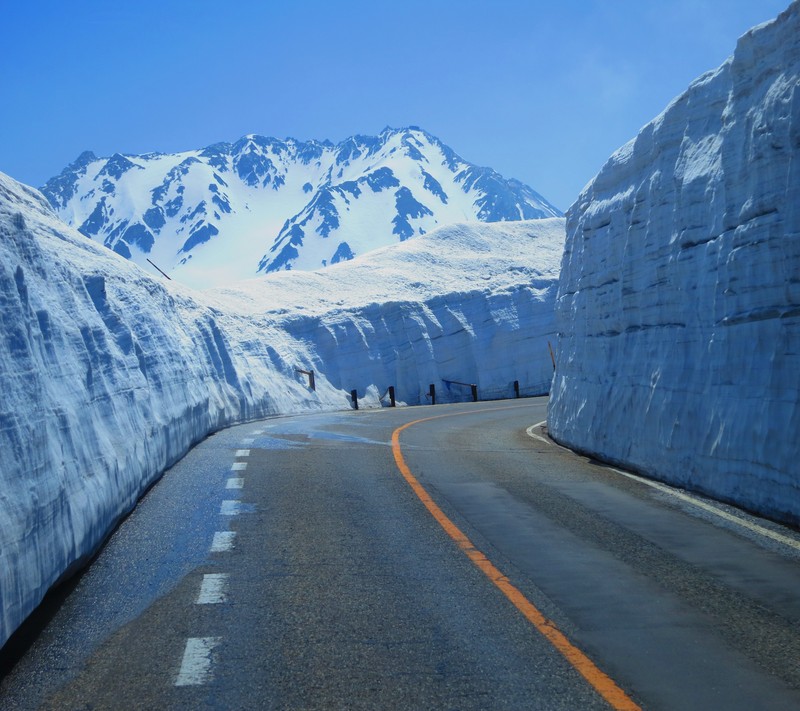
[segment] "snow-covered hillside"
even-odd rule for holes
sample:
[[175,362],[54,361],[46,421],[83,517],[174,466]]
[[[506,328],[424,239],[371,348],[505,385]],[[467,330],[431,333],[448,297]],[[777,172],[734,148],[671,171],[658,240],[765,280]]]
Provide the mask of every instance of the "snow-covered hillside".
[[100,159],[87,151],[41,189],[62,219],[83,233],[155,273],[148,259],[176,279],[198,288],[218,286],[261,273],[287,269],[314,270],[419,235],[441,226],[466,221],[512,221],[559,216],[560,212],[527,186],[466,162],[438,139],[416,127],[385,130],[378,136],[353,136],[335,146],[329,142],[281,140],[248,134],[234,144],[220,143],[198,150],[174,154],[120,155]]
[[[388,385],[395,385],[399,401],[424,404],[430,382],[436,384],[439,401],[466,398],[462,388],[449,391],[443,379],[476,382],[482,397],[510,395],[512,382],[519,379],[523,395],[546,390],[553,370],[546,345],[554,330],[553,304],[564,233],[564,219],[483,225],[455,225],[319,273],[279,273],[203,295],[175,282],[152,277],[137,266],[79,234],[56,217],[41,194],[0,174],[0,450],[0,646],[41,599],[47,589],[72,567],[86,559],[149,484],[195,442],[221,426],[270,414],[350,407],[349,391],[357,388],[363,405],[377,406]],[[296,368],[316,371],[316,391],[312,392]]]
[[557,306],[560,343],[549,413],[550,432],[558,441],[676,484],[699,490],[790,522],[800,523],[800,5],[796,2],[776,20],[753,29],[740,39],[732,59],[698,79],[638,136],[615,153],[567,213],[567,235]]
[[203,294],[207,301],[230,313],[256,317],[269,305],[281,328],[300,342],[313,342],[314,355],[310,367],[323,372],[333,387],[364,396],[366,386],[374,385],[383,395],[390,384],[395,386],[398,398],[408,404],[425,404],[430,383],[436,384],[438,402],[457,401],[470,393],[443,381],[475,382],[482,398],[514,397],[513,382],[517,380],[524,395],[547,393],[553,375],[547,340],[555,334],[552,312],[564,234],[563,217],[543,220],[485,225],[476,223],[448,226],[421,238],[369,253],[355,261],[315,272],[283,272]]

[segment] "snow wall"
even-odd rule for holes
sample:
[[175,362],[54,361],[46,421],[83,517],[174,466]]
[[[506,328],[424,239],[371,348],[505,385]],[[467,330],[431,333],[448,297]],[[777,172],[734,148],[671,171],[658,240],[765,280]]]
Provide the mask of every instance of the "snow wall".
[[518,381],[521,395],[547,394],[554,374],[548,343],[556,338],[553,308],[564,239],[564,218],[488,224],[474,223],[449,226],[397,245],[373,251],[352,261],[315,272],[281,272],[264,279],[244,281],[231,288],[206,291],[204,297],[222,311],[255,320],[264,317],[265,305],[269,305],[268,317],[297,343],[305,344],[312,358],[302,367],[322,372],[333,386],[348,393],[355,388],[363,404],[378,406],[377,399],[393,384],[398,400],[410,405],[427,404],[430,383],[435,385],[437,402],[471,400],[470,389],[455,382],[475,384],[481,399],[514,397],[514,381]]
[[722,67],[699,78],[660,115],[613,155],[567,213],[567,235],[556,307],[559,347],[548,416],[550,435],[568,446],[668,482],[704,493],[786,522],[800,524],[800,112],[800,3],[794,3],[773,22],[756,27],[740,38],[733,56]]
[[[396,381],[400,400],[422,403],[427,385],[458,373],[494,396],[508,394],[508,379],[528,377],[548,383],[552,369],[543,343],[554,334],[553,304],[564,231],[563,219],[502,225],[460,226],[388,249],[385,260],[397,249],[413,277],[387,286],[385,271],[348,262],[322,276],[306,275],[298,286],[287,273],[276,287],[267,278],[245,283],[241,288],[205,295],[173,282],[161,281],[69,228],[54,215],[41,194],[0,174],[0,573],[0,646],[57,582],[88,559],[151,483],[200,439],[224,426],[272,414],[350,408],[349,389],[360,388],[366,404],[378,405],[379,388]],[[481,250],[509,253],[507,258],[487,258],[484,272],[480,253],[467,258],[471,245]],[[462,280],[447,267],[448,249],[460,267],[471,266]],[[296,368],[316,370],[316,391],[312,392]],[[517,266],[536,263],[538,250],[544,255],[544,269]],[[441,289],[459,284],[450,305]],[[391,295],[393,304],[376,301],[378,294]],[[534,340],[539,350],[525,349]]]

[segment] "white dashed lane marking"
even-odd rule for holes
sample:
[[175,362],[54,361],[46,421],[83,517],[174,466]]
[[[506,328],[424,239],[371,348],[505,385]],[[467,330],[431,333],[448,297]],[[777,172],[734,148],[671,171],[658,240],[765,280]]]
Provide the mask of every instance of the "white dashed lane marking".
[[175,684],[177,686],[187,686],[204,684],[211,680],[214,650],[222,641],[222,637],[197,637],[187,639],[185,650]]
[[236,531],[218,531],[220,532],[215,532],[210,550],[213,553],[230,551],[234,548],[236,535]]
[[241,501],[237,500],[223,500],[221,504],[220,515],[229,516],[233,516],[238,515],[241,511]]
[[196,604],[219,604],[227,601],[227,591],[229,575],[224,573],[204,574],[201,584],[198,596],[196,600]]
[[[193,686],[207,684],[212,678],[215,651],[222,641],[222,637],[192,637],[187,640],[179,671],[175,682],[175,686]],[[195,603],[200,605],[225,603],[227,599],[228,593],[229,573],[211,573],[203,576]],[[234,547],[237,533],[233,531],[218,531],[214,533],[210,549],[212,553],[230,552]],[[222,500],[219,515],[228,516],[238,515],[241,511],[242,503],[238,500]],[[243,489],[244,479],[240,477],[227,478],[226,490]],[[234,462],[231,467],[231,471],[244,471],[247,467],[247,462]],[[250,449],[236,449],[235,457],[240,458],[249,457]],[[241,443],[246,445],[254,442],[254,438],[244,438]]]
[[[187,640],[181,664],[175,682],[175,686],[192,686],[205,684],[211,681],[216,648],[222,643],[222,637],[192,637]],[[229,575],[225,573],[211,573],[203,576],[195,604],[218,604],[226,602],[228,594]],[[218,531],[214,533],[210,549],[212,553],[228,552],[234,548],[237,533],[233,531]],[[242,503],[238,500],[222,500],[220,508],[220,516],[235,516],[242,512]],[[226,489],[243,489],[244,479],[240,477],[230,477],[226,483]],[[231,467],[231,471],[244,471],[247,467],[247,462],[234,462]],[[250,449],[236,449],[235,457],[240,458],[249,457]],[[241,443],[246,445],[254,443],[254,438],[244,438]]]

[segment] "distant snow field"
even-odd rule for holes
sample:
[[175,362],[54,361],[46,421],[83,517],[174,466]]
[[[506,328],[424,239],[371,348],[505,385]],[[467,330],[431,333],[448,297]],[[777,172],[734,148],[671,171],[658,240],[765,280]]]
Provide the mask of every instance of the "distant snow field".
[[[0,174],[0,315],[4,337],[0,342],[0,452],[0,641],[1,645],[59,578],[90,555],[151,482],[204,436],[226,425],[272,414],[350,407],[349,391],[357,389],[361,406],[379,407],[390,384],[403,404],[424,403],[430,383],[436,384],[438,401],[464,399],[462,388],[447,389],[444,379],[476,383],[481,397],[510,397],[517,379],[523,394],[546,393],[553,373],[547,343],[554,335],[553,305],[564,235],[562,218],[512,223],[454,225],[319,272],[279,273],[204,294],[151,275],[59,221],[41,194]],[[299,370],[316,371],[316,391],[311,391]]]

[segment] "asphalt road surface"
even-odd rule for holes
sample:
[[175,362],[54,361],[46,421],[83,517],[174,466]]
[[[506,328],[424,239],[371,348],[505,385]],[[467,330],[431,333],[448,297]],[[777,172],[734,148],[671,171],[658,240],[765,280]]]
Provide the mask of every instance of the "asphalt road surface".
[[640,480],[557,447],[545,434],[546,398],[529,400],[282,417],[230,428],[207,439],[170,470],[125,520],[87,571],[51,597],[4,653],[0,695],[1,709],[680,709],[800,709],[800,535],[715,502]]

